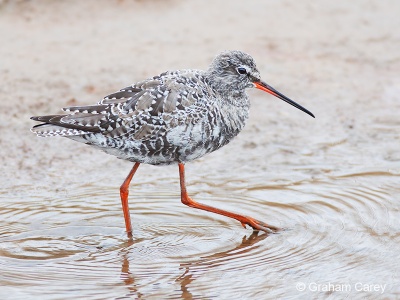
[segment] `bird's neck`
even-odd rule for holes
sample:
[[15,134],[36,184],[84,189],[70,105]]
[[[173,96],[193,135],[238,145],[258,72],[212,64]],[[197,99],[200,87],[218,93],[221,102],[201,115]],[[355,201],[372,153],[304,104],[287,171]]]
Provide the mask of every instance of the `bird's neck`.
[[243,89],[235,87],[230,86],[224,79],[211,72],[205,72],[205,79],[207,83],[212,89],[215,94],[216,94],[217,98],[232,104],[236,106],[247,106],[248,102],[248,97],[246,93],[244,87]]
[[248,96],[244,89],[241,91],[235,91],[228,94],[222,95],[222,99],[223,98],[225,102],[228,102],[233,105],[239,107],[243,108],[248,109],[250,104]]

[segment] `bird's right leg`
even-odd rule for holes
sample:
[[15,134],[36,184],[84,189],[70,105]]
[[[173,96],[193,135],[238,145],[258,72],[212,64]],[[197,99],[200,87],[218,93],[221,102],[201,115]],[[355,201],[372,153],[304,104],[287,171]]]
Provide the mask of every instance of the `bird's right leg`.
[[249,225],[255,230],[259,230],[263,231],[267,233],[274,233],[280,230],[279,228],[265,223],[250,217],[234,213],[217,208],[202,204],[195,201],[189,197],[186,189],[185,178],[185,171],[183,163],[179,163],[179,168],[181,191],[181,199],[182,203],[186,205],[194,208],[203,210],[222,215],[231,218],[238,220],[242,225],[245,229],[245,225]]
[[128,238],[132,239],[132,228],[129,210],[128,200],[129,190],[129,186],[132,179],[140,164],[140,163],[136,162],[120,188],[120,192],[122,207],[123,212],[125,221],[126,230],[128,237]]

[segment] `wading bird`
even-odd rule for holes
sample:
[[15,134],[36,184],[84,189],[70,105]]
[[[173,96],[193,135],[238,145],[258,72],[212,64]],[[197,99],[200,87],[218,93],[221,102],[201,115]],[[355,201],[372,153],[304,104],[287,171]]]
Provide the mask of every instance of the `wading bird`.
[[90,145],[116,157],[133,162],[134,166],[120,188],[120,193],[127,234],[132,238],[132,230],[128,202],[129,185],[133,176],[141,163],[156,165],[178,164],[179,169],[182,203],[191,207],[219,214],[238,220],[244,226],[249,225],[255,230],[261,230],[267,232],[276,232],[278,228],[247,216],[226,211],[196,202],[188,196],[185,183],[185,163],[194,160],[214,151],[229,143],[244,127],[249,114],[250,103],[245,89],[254,87],[273,95],[314,117],[312,113],[262,81],[254,60],[250,55],[240,51],[226,51],[217,56],[206,71],[189,69],[165,72],[159,75],[131,85],[105,97],[95,105],[67,107],[63,109],[68,114],[62,114],[32,117],[33,120],[43,122],[30,129],[40,137],[61,136]]

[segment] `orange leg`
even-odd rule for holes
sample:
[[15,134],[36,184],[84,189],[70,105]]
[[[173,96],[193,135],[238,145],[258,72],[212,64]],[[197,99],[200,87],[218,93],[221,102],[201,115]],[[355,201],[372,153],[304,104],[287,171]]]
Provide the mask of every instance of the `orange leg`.
[[129,186],[132,179],[140,164],[140,163],[136,162],[120,188],[120,193],[122,205],[122,208],[124,216],[126,229],[127,234],[130,239],[132,238],[132,228],[129,210],[128,200],[129,190]]
[[269,233],[273,233],[279,230],[279,228],[267,224],[250,217],[241,215],[223,210],[199,203],[190,198],[187,193],[185,181],[185,172],[183,163],[179,163],[179,168],[181,191],[181,199],[182,203],[191,207],[215,213],[235,219],[240,222],[245,229],[245,225],[249,225],[255,230],[260,230]]

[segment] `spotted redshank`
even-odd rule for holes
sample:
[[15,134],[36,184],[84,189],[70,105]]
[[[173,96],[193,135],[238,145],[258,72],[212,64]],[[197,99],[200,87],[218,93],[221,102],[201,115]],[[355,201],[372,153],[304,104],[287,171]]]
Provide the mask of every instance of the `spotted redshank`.
[[120,188],[120,194],[128,237],[133,237],[128,202],[129,185],[133,176],[141,163],[156,165],[178,164],[179,170],[182,203],[191,207],[219,214],[238,220],[245,228],[247,224],[254,229],[270,233],[278,230],[278,228],[247,216],[198,203],[188,196],[185,181],[185,163],[196,159],[216,150],[229,143],[244,127],[249,114],[250,103],[245,89],[254,87],[273,95],[314,117],[312,113],[262,81],[254,60],[251,56],[240,51],[228,51],[220,54],[213,60],[207,71],[195,70],[191,69],[165,72],[159,75],[131,85],[105,97],[95,105],[67,107],[63,109],[68,114],[62,114],[31,117],[32,120],[43,122],[30,130],[41,137],[61,136],[90,145],[122,159],[134,162],[134,166]]

